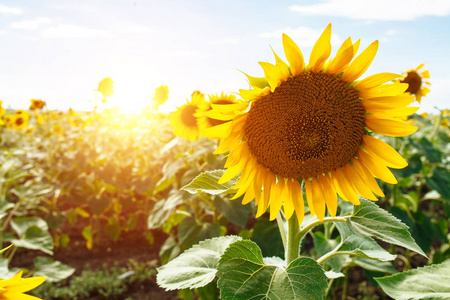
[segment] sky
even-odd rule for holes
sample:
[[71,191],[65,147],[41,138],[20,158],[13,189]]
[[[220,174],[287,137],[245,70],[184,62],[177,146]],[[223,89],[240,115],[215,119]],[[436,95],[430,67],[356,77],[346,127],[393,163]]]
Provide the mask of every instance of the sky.
[[114,80],[114,93],[106,106],[138,111],[149,104],[157,86],[167,85],[170,91],[165,110],[171,110],[185,103],[196,89],[206,94],[237,93],[239,89],[249,89],[249,84],[242,72],[259,77],[264,75],[258,61],[274,62],[273,50],[283,59],[282,33],[288,34],[299,46],[307,60],[314,43],[328,24],[332,24],[332,56],[347,37],[351,36],[353,40],[361,39],[360,52],[376,39],[380,44],[376,57],[363,77],[382,72],[402,73],[423,63],[430,72],[431,92],[422,102],[420,111],[436,112],[435,108],[450,108],[448,89],[450,85],[450,0],[374,0],[271,1],[261,0],[168,1],[116,0],[71,0],[13,0],[0,0],[0,99],[7,108],[28,108],[31,99],[43,99],[50,109],[66,110],[71,107],[77,110],[91,110],[94,102],[102,98],[95,90],[102,79],[109,76]]

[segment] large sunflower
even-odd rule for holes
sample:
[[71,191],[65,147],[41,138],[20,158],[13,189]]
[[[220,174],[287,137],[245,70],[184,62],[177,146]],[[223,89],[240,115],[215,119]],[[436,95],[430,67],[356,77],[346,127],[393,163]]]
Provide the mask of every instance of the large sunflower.
[[428,69],[421,72],[419,70],[423,68],[425,64],[421,64],[414,69],[409,70],[403,74],[401,78],[396,81],[402,83],[407,83],[409,86],[406,92],[410,94],[415,95],[417,101],[421,104],[421,98],[427,95],[431,90],[423,85],[431,85],[431,83],[427,81],[424,81],[424,79],[429,79],[430,75]]
[[199,125],[197,121],[196,113],[204,109],[205,105],[207,105],[205,101],[205,95],[198,91],[192,93],[191,101],[187,101],[187,103],[180,107],[178,107],[176,111],[171,113],[170,118],[170,123],[174,130],[175,135],[185,138],[189,140],[197,140],[200,136],[200,130]]
[[270,207],[270,219],[275,219],[284,203],[285,218],[290,218],[295,211],[300,223],[304,215],[302,184],[305,190],[307,203],[312,214],[323,220],[326,208],[331,216],[336,216],[338,196],[356,205],[360,204],[358,195],[377,201],[375,195],[384,196],[375,178],[394,184],[396,180],[388,168],[403,168],[408,164],[391,146],[372,136],[372,132],[390,136],[404,136],[415,132],[417,128],[400,119],[415,112],[418,108],[407,107],[413,97],[403,93],[409,86],[401,83],[383,84],[401,76],[393,73],[380,73],[355,82],[369,67],[377,51],[377,40],[354,59],[360,42],[353,43],[349,37],[342,45],[333,59],[328,60],[331,50],[331,23],[324,31],[314,46],[307,66],[299,48],[288,36],[283,34],[284,51],[289,65],[283,61],[275,54],[276,64],[260,62],[265,74],[264,78],[248,77],[253,90],[240,90],[240,94],[246,101],[241,101],[235,105],[216,105],[212,111],[227,123],[207,129],[208,135],[224,137],[215,153],[230,152],[225,165],[226,171],[218,183],[226,182],[241,173],[240,179],[234,187],[237,191],[234,198],[244,195],[243,205],[255,199],[258,217]]

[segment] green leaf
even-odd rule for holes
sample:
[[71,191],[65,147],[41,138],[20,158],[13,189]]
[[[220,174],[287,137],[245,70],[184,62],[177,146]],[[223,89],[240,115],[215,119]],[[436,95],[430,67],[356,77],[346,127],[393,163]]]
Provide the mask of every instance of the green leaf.
[[224,215],[229,221],[241,227],[245,227],[251,210],[251,205],[241,205],[242,198],[240,197],[234,200],[226,199],[218,196],[214,198],[214,205],[218,211]]
[[364,238],[374,237],[385,242],[401,246],[411,250],[426,257],[426,255],[422,250],[415,242],[408,230],[409,227],[396,218],[370,201],[363,198],[360,199],[361,205],[354,207],[354,211],[351,217],[347,219],[347,225],[353,232]]
[[149,215],[147,224],[149,229],[154,229],[162,227],[171,214],[176,210],[178,206],[189,200],[184,198],[183,194],[176,190],[172,190],[169,194],[168,198],[159,200],[154,206],[150,215]]
[[[325,238],[324,233],[319,231],[318,231],[313,234],[314,248],[319,256],[323,256],[337,247],[339,243],[336,239],[329,239]],[[344,255],[338,255],[329,259],[324,262],[329,265],[334,271],[339,272],[345,264],[348,257]]]
[[47,277],[46,281],[51,282],[57,282],[67,278],[75,272],[75,268],[73,268],[60,262],[61,261],[54,261],[52,258],[39,256],[34,259],[35,272],[33,276],[43,276]]
[[13,268],[9,269],[8,266],[9,263],[7,258],[2,259],[1,257],[0,259],[0,278],[2,278],[7,279],[12,277],[22,270],[21,268]]
[[253,229],[251,240],[255,242],[260,248],[264,257],[270,257],[275,256],[284,257],[284,248],[277,224],[276,222],[272,222],[267,219],[263,218],[259,218]]
[[370,237],[364,238],[355,234],[348,228],[347,224],[340,222],[335,222],[338,229],[344,242],[343,246],[337,251],[344,251],[351,255],[367,258],[376,259],[382,261],[390,261],[394,260],[397,256],[391,254],[385,250],[380,246]]
[[112,217],[108,219],[108,225],[106,225],[105,230],[106,233],[111,240],[116,241],[117,241],[121,233],[121,227],[117,219],[118,218]]
[[176,258],[171,261],[167,264],[159,268],[157,278],[158,285],[168,290],[189,288],[191,289],[205,286],[209,283],[214,280],[219,260],[221,256],[229,245],[241,239],[239,236],[224,236],[203,241],[189,249]]
[[48,231],[48,226],[46,222],[42,219],[38,217],[17,217],[12,220],[10,224],[13,229],[18,235],[19,237],[23,237],[29,228],[34,226],[39,228],[43,230],[44,231]]
[[220,258],[217,276],[219,277],[218,286],[221,291],[221,299],[247,300],[248,299],[269,299],[273,300],[277,299],[304,300],[322,300],[325,295],[325,291],[327,287],[327,278],[321,266],[311,258],[301,257],[296,259],[287,267],[276,265],[268,265],[264,263],[261,251],[255,243],[251,241],[245,240],[232,243]]
[[26,231],[19,239],[12,239],[11,241],[15,246],[30,249],[43,251],[45,253],[53,255],[53,241],[52,237],[49,232],[39,227],[35,226],[30,226]]
[[196,219],[192,217],[187,217],[179,224],[178,229],[178,238],[181,245],[183,249],[187,249],[191,247],[201,241],[207,239],[220,236],[220,225],[216,223],[207,223],[209,222],[202,223],[198,223]]
[[370,259],[356,257],[353,261],[353,265],[359,266],[360,267],[366,270],[374,271],[375,272],[388,273],[390,274],[397,273],[397,270],[396,270],[391,262],[387,262]]
[[178,256],[182,250],[180,246],[177,243],[175,239],[172,235],[170,235],[161,247],[159,254],[162,264],[164,264],[170,261]]
[[435,265],[431,265],[414,269],[387,277],[375,278],[383,290],[387,294],[391,297],[398,300],[439,299],[441,300],[450,299],[450,262]]
[[192,194],[202,193],[202,192],[214,195],[217,195],[223,193],[231,192],[233,187],[237,182],[237,177],[223,184],[217,184],[222,175],[224,174],[225,170],[219,169],[221,170],[207,171],[197,176],[192,182],[185,186],[180,189],[187,191]]
[[437,167],[437,168],[433,170],[431,177],[427,177],[425,178],[427,183],[431,188],[435,190],[441,194],[442,198],[447,199],[445,200],[450,200],[450,188],[449,190],[450,182],[450,171],[445,168],[441,167]]
[[[418,149],[420,153],[424,156],[432,163],[436,163],[441,161],[442,157],[442,152],[434,147],[432,143],[427,139],[424,137],[417,142],[413,142],[414,147]],[[412,141],[412,139],[409,140]]]

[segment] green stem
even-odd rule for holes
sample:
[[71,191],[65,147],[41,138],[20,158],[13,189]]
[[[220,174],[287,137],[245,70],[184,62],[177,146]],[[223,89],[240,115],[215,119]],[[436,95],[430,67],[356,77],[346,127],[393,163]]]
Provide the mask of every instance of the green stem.
[[345,300],[347,299],[348,285],[349,284],[348,280],[348,267],[345,267],[343,271],[344,276],[344,280],[342,296],[341,300]]
[[287,247],[285,248],[286,254],[285,252],[286,262],[288,266],[291,262],[299,257],[300,247],[300,243],[301,239],[299,239],[299,233],[300,229],[297,217],[295,213],[294,213],[288,221],[287,243]]
[[312,222],[298,232],[297,237],[297,238],[300,242],[306,234],[314,227],[323,223],[332,222],[346,222],[349,216],[345,216],[343,217],[327,217],[322,220],[324,221],[317,220],[313,222]]
[[278,229],[279,229],[283,244],[283,246],[286,252],[287,243],[286,238],[286,230],[284,225],[284,221],[281,212],[277,215],[276,222],[277,220]]

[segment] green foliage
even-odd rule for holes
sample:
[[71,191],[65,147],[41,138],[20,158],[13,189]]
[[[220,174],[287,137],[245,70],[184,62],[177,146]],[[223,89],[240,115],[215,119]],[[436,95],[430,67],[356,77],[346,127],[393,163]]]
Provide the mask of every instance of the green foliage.
[[202,192],[207,193],[212,195],[216,195],[224,193],[233,192],[232,188],[237,182],[238,178],[231,179],[231,180],[223,184],[219,184],[218,182],[221,177],[225,172],[225,170],[216,170],[212,171],[207,171],[199,175],[190,183],[181,189],[191,193],[196,194]]
[[450,272],[450,262],[440,264],[427,266],[411,270],[386,277],[380,278],[374,278],[385,292],[394,299],[401,300],[431,299],[442,300],[450,298],[450,280],[449,276]]

